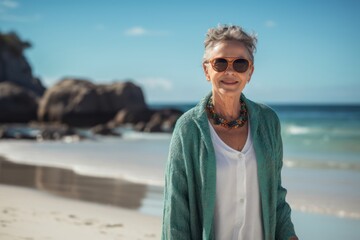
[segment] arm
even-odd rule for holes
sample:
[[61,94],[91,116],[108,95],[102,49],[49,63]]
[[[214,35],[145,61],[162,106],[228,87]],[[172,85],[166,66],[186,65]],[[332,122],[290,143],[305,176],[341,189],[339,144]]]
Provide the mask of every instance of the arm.
[[162,240],[179,240],[184,239],[188,240],[191,239],[189,223],[190,222],[189,215],[188,195],[187,184],[187,180],[185,168],[185,156],[182,138],[181,137],[177,128],[175,128],[170,145],[169,155],[165,175],[164,202],[162,236]]
[[278,167],[277,171],[278,177],[278,189],[277,204],[276,217],[277,215],[276,224],[276,239],[283,240],[298,240],[298,239],[295,233],[293,224],[291,220],[291,209],[289,205],[285,199],[287,191],[286,189],[282,187],[281,174],[283,163],[283,147],[281,135],[280,123],[278,119],[277,124],[277,133],[276,131],[277,137],[277,157]]

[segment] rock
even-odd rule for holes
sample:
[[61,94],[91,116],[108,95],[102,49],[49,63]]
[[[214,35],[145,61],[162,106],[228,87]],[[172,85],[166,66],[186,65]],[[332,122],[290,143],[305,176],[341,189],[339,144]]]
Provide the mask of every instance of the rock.
[[36,114],[38,105],[38,100],[36,96],[31,92],[21,87],[9,82],[2,82],[0,85],[0,122],[5,123],[16,123],[14,122],[22,123],[31,121],[37,118]]
[[146,125],[143,131],[146,132],[162,132],[162,119],[160,115],[158,114],[154,114],[154,115],[151,119]]
[[144,131],[146,124],[145,122],[139,122],[136,124],[135,125],[133,129],[136,131],[139,131],[140,132]]
[[178,115],[174,114],[175,115],[172,115],[168,118],[165,120],[164,120],[162,125],[163,131],[168,132],[172,132],[175,126],[177,119],[182,115]]
[[175,109],[161,109],[163,110],[159,110],[153,114],[150,120],[146,125],[144,129],[144,132],[172,132],[175,125],[176,121],[183,113],[182,111]]
[[96,126],[91,129],[94,134],[105,135],[116,136],[120,136],[122,135],[114,131],[114,129],[110,127],[106,124],[100,124]]
[[62,140],[66,137],[75,137],[75,136],[80,139],[83,139],[83,137],[77,134],[77,133],[73,128],[66,126],[52,127],[54,126],[47,126],[49,127],[44,127],[37,136],[37,140],[41,141],[48,140]]
[[4,125],[0,127],[0,139],[22,139],[42,141],[47,140],[61,140],[70,142],[82,140],[86,137],[78,133],[76,130],[65,125],[40,125],[36,123],[29,123],[31,124],[24,125],[16,124],[12,124]]
[[41,82],[38,78],[33,77],[31,68],[27,60],[23,54],[23,51],[32,45],[28,42],[20,40],[16,33],[10,32],[11,33],[4,34],[0,33],[0,82],[10,82],[22,87],[33,92],[35,95],[40,96],[44,93],[45,89]]
[[17,126],[7,126],[5,125],[0,127],[0,139],[15,139],[32,140],[36,140],[36,135],[29,129],[25,127]]
[[156,111],[145,108],[147,109],[139,109],[141,110],[135,109],[134,110],[128,109],[124,109],[118,112],[113,121],[118,125],[126,124],[128,123],[136,125],[137,123],[142,122],[148,122]]
[[137,110],[146,108],[144,97],[141,88],[130,82],[118,82],[108,85],[96,85],[87,80],[79,79],[69,79],[64,79],[47,90],[44,95],[39,104],[38,113],[38,119],[41,121],[62,122],[72,126],[81,126],[85,127],[105,123],[114,118],[118,111],[124,109]]

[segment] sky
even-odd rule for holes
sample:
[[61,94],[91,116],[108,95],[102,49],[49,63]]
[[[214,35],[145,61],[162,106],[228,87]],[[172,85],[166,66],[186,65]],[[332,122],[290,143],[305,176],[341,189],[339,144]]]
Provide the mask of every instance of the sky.
[[50,87],[64,77],[73,77],[87,79],[95,83],[111,83],[115,81],[131,80],[142,87],[147,103],[190,103],[197,102],[211,90],[211,85],[206,81],[202,68],[203,43],[207,30],[220,24],[234,24],[242,26],[246,31],[256,33],[258,38],[257,50],[255,54],[255,70],[250,83],[243,91],[246,96],[255,101],[269,103],[318,103],[323,104],[360,103],[360,1],[354,0],[323,1],[297,0],[271,1],[156,1],[134,1],[36,0],[0,0],[0,32],[5,33],[15,31],[22,39],[32,43],[32,48],[26,49],[24,53],[32,68],[34,76],[39,77],[45,86]]

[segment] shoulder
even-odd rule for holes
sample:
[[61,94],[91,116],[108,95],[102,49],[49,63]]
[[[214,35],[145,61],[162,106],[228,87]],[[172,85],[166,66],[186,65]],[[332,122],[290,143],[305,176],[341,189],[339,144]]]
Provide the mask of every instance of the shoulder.
[[278,125],[280,121],[278,116],[276,112],[273,108],[266,104],[252,101],[247,99],[250,110],[250,112],[256,115],[255,117],[261,122],[265,122]]
[[201,113],[201,107],[198,105],[196,105],[196,106],[187,111],[179,117],[176,123],[175,127],[174,132],[182,131],[186,130],[188,132],[197,128],[197,124],[196,123],[199,118],[202,117],[200,113],[200,117],[199,114],[200,111]]

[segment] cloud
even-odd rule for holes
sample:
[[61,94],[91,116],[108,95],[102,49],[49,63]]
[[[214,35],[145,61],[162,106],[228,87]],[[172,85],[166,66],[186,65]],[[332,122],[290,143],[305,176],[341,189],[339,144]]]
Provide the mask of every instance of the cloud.
[[33,22],[37,21],[41,19],[41,16],[39,14],[35,15],[27,16],[22,16],[10,14],[5,13],[1,15],[0,16],[0,21],[15,22],[19,22],[24,23],[29,22]]
[[276,26],[277,25],[275,21],[271,20],[267,20],[265,23],[265,26],[269,28],[272,28]]
[[150,90],[155,90],[157,89],[165,91],[169,91],[173,89],[173,85],[171,81],[167,79],[161,78],[142,78],[144,79],[139,79],[139,83],[143,85],[146,88]]
[[156,36],[162,36],[167,35],[167,32],[163,31],[153,30],[144,29],[143,27],[137,26],[126,30],[124,33],[125,35],[130,36],[143,36],[147,35]]
[[144,35],[148,33],[144,28],[140,27],[135,27],[131,28],[125,31],[125,35],[132,36],[140,36]]
[[41,19],[41,15],[37,14],[27,15],[21,15],[13,14],[14,10],[15,9],[19,7],[20,5],[17,1],[13,0],[0,0],[0,21],[11,22],[17,22],[22,23],[33,22],[37,21]]
[[19,5],[19,3],[13,0],[1,0],[0,3],[1,6],[8,8],[17,8]]

